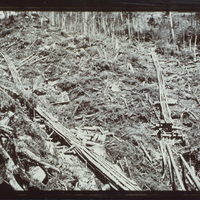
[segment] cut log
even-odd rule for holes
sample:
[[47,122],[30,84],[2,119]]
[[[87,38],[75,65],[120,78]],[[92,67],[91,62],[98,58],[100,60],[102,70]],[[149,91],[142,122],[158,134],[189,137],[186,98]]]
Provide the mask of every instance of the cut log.
[[138,143],[146,155],[150,162],[152,162],[152,158],[151,157],[148,153],[146,149],[143,145],[142,143],[138,142]]
[[174,175],[172,165],[170,159],[168,159],[168,163],[170,176],[170,180],[172,187],[173,190],[175,190],[175,186]]
[[166,160],[166,155],[164,151],[164,145],[163,140],[160,140],[160,149],[162,154],[163,162],[163,175],[165,171],[165,167],[167,163]]
[[196,187],[196,186],[188,174],[186,174],[186,178],[187,178],[192,187]]
[[21,91],[24,91],[24,88],[19,77],[19,75],[16,69],[14,64],[11,60],[9,56],[4,53],[4,55],[1,51],[0,53],[4,58],[8,65],[8,67],[12,75],[13,79],[16,84],[17,88]]
[[126,165],[127,168],[130,176],[131,176],[131,172],[129,167],[128,164],[126,157],[124,157],[124,158]]
[[44,57],[40,58],[39,58],[31,62],[30,65],[32,65],[37,62],[39,61],[47,58],[47,56]]
[[5,166],[6,170],[5,171],[6,176],[6,180],[14,190],[18,191],[22,191],[24,190],[17,182],[13,174],[13,172],[16,168],[16,167],[13,161],[9,155],[1,145],[0,146],[0,153],[5,162]]
[[179,172],[174,160],[172,152],[171,153],[171,149],[169,145],[170,144],[166,144],[167,149],[171,162],[177,176],[179,182],[182,190],[185,191],[186,191],[185,187],[180,176]]
[[31,55],[31,56],[28,57],[28,58],[21,62],[21,64],[16,68],[18,69],[22,66],[29,62],[30,61],[38,57],[36,56]]
[[51,104],[53,105],[60,105],[69,104],[70,101],[65,101],[63,102],[57,102]]
[[33,54],[31,54],[31,55],[27,57],[21,61],[21,64],[25,62],[31,58],[32,56],[33,58]]
[[199,191],[200,189],[200,183],[197,178],[194,172],[190,167],[181,154],[180,157],[186,167],[189,172],[192,179],[198,189]]
[[196,100],[199,105],[200,105],[200,101],[196,94],[194,94]]
[[0,130],[4,131],[6,133],[10,136],[12,137],[13,135],[12,131],[14,130],[10,127],[5,125],[0,125]]
[[[178,104],[178,101],[173,99],[168,99],[167,104],[170,105],[174,105]],[[160,101],[154,101],[153,105],[154,105],[157,106],[155,105],[160,105]]]
[[182,127],[172,126],[172,130],[182,130]]
[[96,131],[100,130],[100,127],[96,126],[88,127],[89,126],[81,128],[83,130]]

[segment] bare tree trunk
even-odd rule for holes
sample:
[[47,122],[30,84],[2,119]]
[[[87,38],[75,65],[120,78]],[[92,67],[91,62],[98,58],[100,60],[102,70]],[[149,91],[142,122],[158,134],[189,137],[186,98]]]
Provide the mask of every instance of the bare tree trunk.
[[57,28],[58,24],[57,17],[57,12],[55,12],[55,17],[54,15],[55,21],[55,25]]
[[93,20],[92,25],[93,23],[92,31],[93,37],[95,34],[95,13],[93,11]]
[[72,31],[73,19],[73,12],[70,12],[70,31]]
[[55,26],[55,12],[54,11],[50,12],[52,13],[51,20],[52,18],[52,26]]
[[65,12],[64,14],[62,11],[62,28],[61,26],[62,30],[65,30],[66,28],[65,24],[66,18]]
[[185,49],[185,31],[183,31],[183,46]]
[[104,16],[102,19],[102,20],[104,32],[105,36],[107,34],[106,25],[105,19],[106,20]]
[[[106,13],[105,20],[105,24],[106,28],[108,27],[107,20],[107,15]],[[107,29],[107,30],[108,30],[109,29]]]
[[192,50],[191,47],[191,37],[189,40],[189,44],[190,52]]
[[84,23],[84,34],[87,34],[87,24],[88,12],[83,12],[83,13],[84,18],[83,16]]
[[128,36],[130,42],[130,16],[128,12],[128,18],[127,22],[128,28]]
[[60,29],[62,26],[62,21],[61,12],[58,12],[57,19],[58,17],[58,25]]
[[138,30],[138,42],[140,42],[140,34]]
[[41,17],[40,16],[41,28],[44,24],[45,12],[40,12],[40,15]]
[[171,30],[173,42],[175,45],[175,39],[174,32],[173,21],[171,12],[169,13],[170,15],[170,20]]
[[196,47],[197,39],[197,35],[195,33],[195,37],[194,50],[194,62],[198,61],[196,59]]

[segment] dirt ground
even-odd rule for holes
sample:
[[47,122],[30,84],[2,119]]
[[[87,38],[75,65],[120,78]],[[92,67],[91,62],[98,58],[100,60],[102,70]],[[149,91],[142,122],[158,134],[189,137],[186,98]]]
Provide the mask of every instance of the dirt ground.
[[[172,190],[170,179],[169,168],[163,175],[163,167],[162,154],[160,147],[159,139],[155,133],[154,125],[159,123],[160,109],[159,105],[154,106],[150,104],[149,99],[153,102],[159,101],[159,90],[156,70],[151,55],[151,49],[158,49],[154,42],[139,42],[121,37],[114,44],[111,38],[100,34],[93,37],[78,34],[72,31],[55,28],[46,23],[41,26],[40,21],[37,17],[19,15],[1,20],[0,35],[0,51],[7,54],[15,65],[27,94],[27,100],[34,105],[40,105],[73,133],[82,142],[86,140],[97,144],[88,147],[110,162],[130,179],[135,181],[143,191],[161,191]],[[6,62],[1,55],[0,60],[0,85],[4,87],[0,92],[0,125],[6,120],[10,120],[7,124],[13,131],[0,130],[1,145],[12,159],[16,167],[14,177],[23,190],[65,190],[69,191],[98,190],[110,190],[105,180],[90,169],[85,161],[80,159],[61,138],[44,124],[36,113],[32,113],[17,95],[13,96],[13,92],[16,88]],[[177,101],[175,105],[169,106],[173,120],[175,125],[182,128],[181,132],[185,139],[186,143],[179,139],[174,139],[172,149],[178,169],[181,169],[178,156],[183,155],[187,162],[194,167],[197,177],[199,177],[200,169],[199,123],[200,113],[198,97],[200,93],[199,83],[200,79],[199,62],[195,62],[189,57],[176,54],[161,54],[157,51],[158,60],[162,69],[168,98]],[[5,161],[1,157],[0,162],[2,188],[6,178]],[[31,152],[46,163],[56,167],[57,171],[51,167],[46,167],[29,156]],[[33,170],[40,170],[44,177],[34,178]],[[176,179],[176,191],[181,189]],[[195,190],[195,187],[191,185],[187,190]],[[150,158],[146,154],[141,146],[145,148]]]

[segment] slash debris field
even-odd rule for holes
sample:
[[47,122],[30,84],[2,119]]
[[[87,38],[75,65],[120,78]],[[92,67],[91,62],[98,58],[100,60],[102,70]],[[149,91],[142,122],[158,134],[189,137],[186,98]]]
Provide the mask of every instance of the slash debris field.
[[158,191],[174,190],[191,191],[200,190],[200,133],[199,129],[200,111],[200,88],[199,37],[198,33],[199,17],[198,13],[187,14],[179,13],[132,13],[42,12],[20,12],[16,13],[4,12],[0,26],[0,188],[22,191],[42,190],[46,191],[53,190],[76,191],[105,190]]

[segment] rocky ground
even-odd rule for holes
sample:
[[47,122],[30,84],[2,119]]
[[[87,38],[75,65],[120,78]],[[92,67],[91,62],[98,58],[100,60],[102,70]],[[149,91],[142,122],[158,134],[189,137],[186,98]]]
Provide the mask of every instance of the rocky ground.
[[[200,172],[199,121],[200,116],[199,103],[199,96],[200,90],[198,85],[200,77],[199,65],[197,53],[197,62],[193,62],[188,49],[182,49],[178,52],[161,52],[158,45],[153,42],[139,42],[123,37],[113,41],[113,38],[98,34],[94,38],[71,31],[50,26],[46,21],[41,27],[39,16],[27,16],[20,15],[1,20],[0,35],[0,42],[1,52],[7,54],[15,65],[27,94],[26,99],[34,105],[39,105],[65,126],[84,144],[110,162],[130,179],[135,181],[143,191],[172,190],[168,168],[163,176],[163,163],[159,140],[155,132],[154,125],[159,123],[160,111],[159,104],[154,105],[150,104],[159,100],[159,91],[156,70],[151,55],[151,49],[155,49],[163,72],[167,97],[176,103],[169,107],[175,125],[182,128],[181,132],[185,139],[173,139],[172,153],[177,160],[176,165],[181,169],[178,157],[181,153],[193,168],[198,178]],[[6,151],[16,167],[13,173],[17,182],[23,190],[65,190],[69,191],[88,190],[110,190],[105,180],[90,169],[85,161],[80,159],[68,145],[53,131],[44,124],[35,112],[31,114],[28,107],[21,101],[19,96],[8,95],[17,90],[14,83],[6,62],[2,55],[0,61],[0,82],[1,86],[0,95],[0,133],[2,152]],[[2,188],[8,185],[6,177],[8,173],[4,157],[1,156],[0,163]],[[191,183],[187,190],[195,190]],[[176,179],[176,190],[181,189]],[[47,162],[50,166],[43,164]]]

